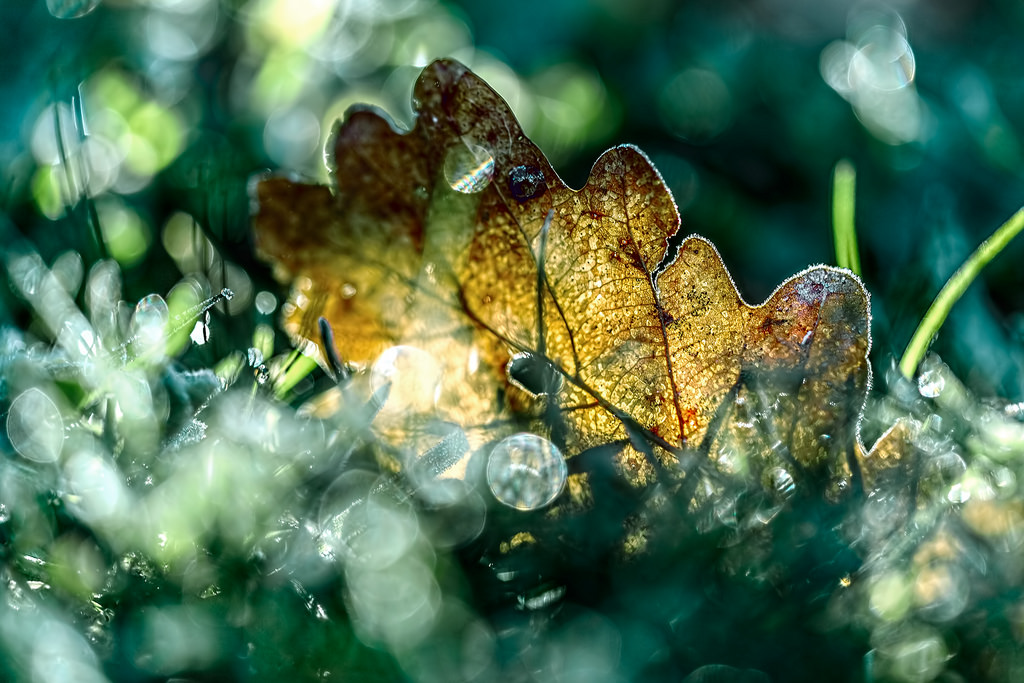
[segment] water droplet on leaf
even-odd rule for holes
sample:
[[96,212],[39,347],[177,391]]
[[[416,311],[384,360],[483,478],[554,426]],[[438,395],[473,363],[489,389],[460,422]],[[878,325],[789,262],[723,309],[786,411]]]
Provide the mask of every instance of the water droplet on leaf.
[[547,189],[544,174],[538,167],[530,165],[521,165],[513,168],[509,176],[509,188],[513,196],[520,202],[535,198],[542,195]]
[[533,434],[521,433],[507,438],[498,443],[490,453],[486,473],[487,482],[494,496],[505,505],[522,510],[534,510],[550,504],[561,492],[566,484],[568,473],[566,463],[559,449],[549,440]]
[[507,375],[510,382],[535,396],[556,394],[563,387],[563,376],[555,370],[547,359],[528,352],[515,354],[510,360],[507,366]]
[[64,438],[64,425],[60,412],[52,400],[40,389],[33,387],[20,394],[12,403],[7,417],[7,431],[10,442],[17,452],[25,458],[37,462],[55,462],[60,454]]
[[450,186],[456,191],[468,194],[478,193],[485,189],[491,182],[494,172],[494,158],[484,147],[472,143],[466,142],[453,147],[447,154],[444,166],[445,177]]
[[164,344],[166,327],[169,317],[169,309],[164,299],[159,294],[151,294],[144,297],[137,303],[131,319],[131,338],[134,343],[138,344],[143,353],[148,352],[162,354],[162,348]]
[[254,347],[250,347],[247,351],[247,362],[250,367],[258,367],[264,363],[264,357],[262,352],[258,349]]
[[934,368],[921,373],[918,378],[918,390],[921,395],[928,398],[934,398],[940,395],[945,387],[945,378],[940,368]]

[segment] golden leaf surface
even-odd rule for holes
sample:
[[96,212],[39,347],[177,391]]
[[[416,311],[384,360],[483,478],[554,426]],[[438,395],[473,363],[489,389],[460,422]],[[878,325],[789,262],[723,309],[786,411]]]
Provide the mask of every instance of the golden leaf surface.
[[[707,463],[720,472],[760,476],[774,467],[844,487],[855,464],[856,427],[868,384],[869,317],[867,292],[850,272],[820,265],[788,279],[759,307],[744,303],[713,244],[698,236],[675,240],[681,222],[669,189],[645,155],[632,146],[618,146],[601,155],[582,189],[567,188],[535,145],[525,137],[507,103],[463,65],[443,59],[425,68],[414,89],[416,124],[402,132],[380,111],[354,108],[337,127],[330,148],[332,189],[271,176],[255,185],[257,248],[293,286],[284,325],[296,341],[320,342],[316,321],[322,315],[331,323],[342,358],[368,365],[390,346],[412,345],[437,361],[441,379],[434,408],[436,418],[465,426],[495,426],[517,411],[539,418],[537,429],[557,433],[569,456],[598,445],[619,444],[619,465],[635,484],[648,481],[657,466],[690,468]],[[520,380],[521,371],[540,380]]]

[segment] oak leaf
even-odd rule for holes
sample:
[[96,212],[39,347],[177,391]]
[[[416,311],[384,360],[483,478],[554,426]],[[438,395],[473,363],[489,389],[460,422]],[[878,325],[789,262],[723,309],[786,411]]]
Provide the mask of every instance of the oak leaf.
[[787,279],[761,306],[744,303],[713,244],[698,236],[678,240],[679,215],[666,183],[641,151],[629,145],[612,148],[598,158],[583,189],[569,189],[522,130],[506,102],[462,64],[442,59],[425,68],[414,89],[415,126],[404,132],[377,109],[355,107],[336,128],[328,149],[332,188],[269,176],[255,185],[257,246],[283,280],[295,283],[283,322],[294,340],[321,344],[316,320],[322,315],[331,323],[342,358],[366,366],[391,347],[414,347],[436,362],[440,380],[430,417],[467,428],[476,447],[499,435],[510,420],[532,418],[573,456],[593,447],[615,445],[621,470],[635,483],[647,482],[660,470],[763,477],[781,471],[792,478],[827,482],[833,494],[847,486],[858,461],[857,425],[870,377],[868,293],[851,272],[822,265]]

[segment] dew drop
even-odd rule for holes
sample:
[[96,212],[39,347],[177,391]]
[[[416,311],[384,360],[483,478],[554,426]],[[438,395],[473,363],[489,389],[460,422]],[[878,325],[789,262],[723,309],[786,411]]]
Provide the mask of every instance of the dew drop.
[[29,460],[46,463],[56,461],[60,454],[64,439],[64,423],[57,406],[42,390],[32,386],[15,398],[10,407],[7,420],[7,434],[12,446],[20,455]]
[[246,361],[249,367],[253,368],[253,375],[258,385],[266,385],[270,379],[270,374],[269,370],[265,364],[263,352],[255,347],[250,347],[246,353]]
[[490,152],[483,147],[469,142],[465,142],[452,148],[448,153],[445,160],[444,171],[447,182],[456,191],[467,194],[473,194],[483,191],[491,182],[494,172],[494,159]]
[[131,319],[131,337],[146,347],[150,348],[163,342],[166,327],[169,317],[169,309],[164,299],[159,294],[151,294],[144,297],[137,303]]
[[505,505],[521,510],[534,510],[550,504],[561,492],[566,484],[568,472],[564,458],[558,448],[549,440],[533,434],[521,433],[509,437],[498,443],[490,453],[486,473],[487,482],[495,498]]
[[250,347],[247,351],[246,357],[248,366],[256,368],[264,363],[264,357],[262,352],[258,348]]
[[522,165],[512,168],[509,177],[509,188],[513,196],[517,201],[522,202],[538,197],[546,192],[547,186],[543,172],[538,167],[531,165]]
[[962,504],[968,502],[971,498],[971,489],[960,482],[951,486],[946,496],[948,501],[954,504]]
[[945,378],[940,368],[934,368],[921,373],[918,378],[918,390],[921,395],[928,398],[934,398],[939,396],[945,387]]
[[563,377],[551,364],[547,359],[528,352],[517,353],[510,359],[506,369],[507,376],[510,382],[535,396],[550,395],[557,394],[563,386]]

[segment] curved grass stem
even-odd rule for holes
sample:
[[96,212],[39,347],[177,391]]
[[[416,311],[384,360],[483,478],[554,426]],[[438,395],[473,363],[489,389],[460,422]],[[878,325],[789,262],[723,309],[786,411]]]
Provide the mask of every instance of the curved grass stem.
[[963,294],[979,273],[1024,227],[1024,208],[1021,208],[977,248],[949,279],[938,294],[925,314],[907,347],[899,363],[900,372],[907,378],[912,378],[925,354],[931,340],[941,327],[953,306]]

